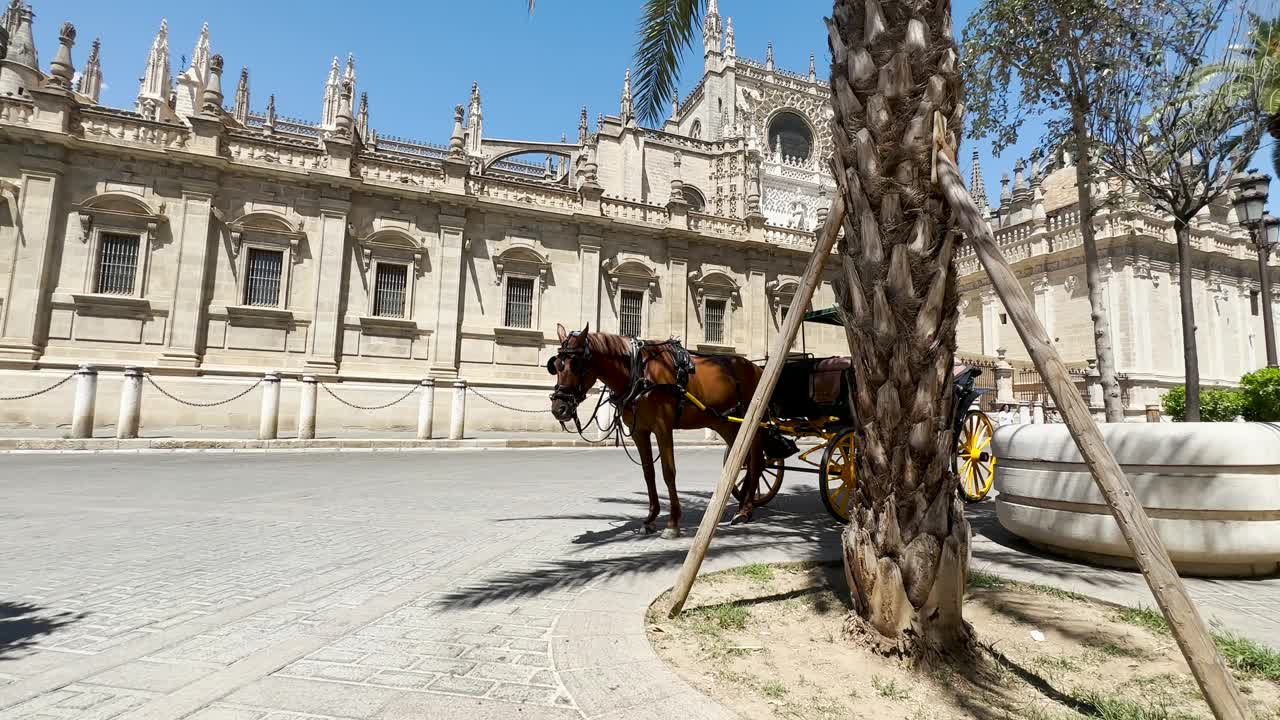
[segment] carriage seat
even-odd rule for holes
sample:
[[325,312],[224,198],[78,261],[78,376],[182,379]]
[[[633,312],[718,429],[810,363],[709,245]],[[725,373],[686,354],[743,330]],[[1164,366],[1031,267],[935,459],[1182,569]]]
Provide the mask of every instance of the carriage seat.
[[826,405],[841,401],[842,385],[843,374],[852,367],[851,357],[845,356],[838,356],[817,360],[810,376],[810,397],[813,402]]

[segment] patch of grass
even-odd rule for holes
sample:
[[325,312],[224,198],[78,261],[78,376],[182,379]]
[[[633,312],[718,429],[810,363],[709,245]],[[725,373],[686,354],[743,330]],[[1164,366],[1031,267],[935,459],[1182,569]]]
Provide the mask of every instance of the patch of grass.
[[994,589],[1005,587],[1009,582],[996,575],[977,570],[970,570],[968,578],[968,587],[971,589]]
[[1118,610],[1112,618],[1118,621],[1142,627],[1155,634],[1162,635],[1170,635],[1170,629],[1166,620],[1158,610],[1143,606],[1136,608],[1125,607]]
[[1081,594],[1042,584],[1030,584],[1026,586],[1031,591],[1057,599],[1066,601],[1081,602],[1087,602],[1090,600]]
[[1052,656],[1044,655],[1035,658],[1031,664],[1051,677],[1057,677],[1064,673],[1075,672],[1080,670],[1080,666],[1073,658],[1062,656]]
[[760,690],[765,696],[776,699],[782,698],[787,692],[786,686],[781,682],[777,680],[773,680],[760,685]]
[[1096,653],[1102,657],[1097,659],[1108,659],[1120,657],[1127,657],[1134,658],[1141,657],[1145,654],[1138,649],[1131,646],[1126,643],[1120,643],[1095,637],[1087,640],[1083,643],[1091,649],[1091,653]]
[[1072,692],[1072,698],[1083,706],[1080,710],[1086,717],[1098,718],[1102,720],[1195,720],[1196,716],[1170,710],[1162,700],[1136,700],[1120,696],[1104,694],[1095,690]]
[[774,570],[771,566],[760,563],[754,563],[730,571],[734,574],[762,583],[766,583],[772,580],[774,575]]
[[909,689],[898,686],[894,679],[885,679],[878,675],[873,675],[871,682],[873,687],[881,697],[893,700],[907,700],[910,696]]
[[1216,644],[1228,666],[1241,676],[1247,679],[1261,678],[1274,682],[1280,682],[1280,654],[1270,648],[1229,631],[1214,631],[1213,636]]
[[719,630],[739,630],[745,628],[750,617],[750,611],[745,605],[733,602],[695,608],[686,612],[683,617],[694,623],[696,627],[700,625],[707,626]]

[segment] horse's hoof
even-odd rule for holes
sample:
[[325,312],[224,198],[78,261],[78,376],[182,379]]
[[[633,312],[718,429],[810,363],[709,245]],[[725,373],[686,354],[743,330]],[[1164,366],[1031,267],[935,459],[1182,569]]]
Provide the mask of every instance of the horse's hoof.
[[731,525],[736,525],[745,523],[750,521],[751,517],[751,513],[741,512],[735,514],[731,521]]
[[645,534],[653,534],[656,530],[656,524],[651,522],[647,522],[643,524],[643,527]]
[[664,539],[676,539],[680,537],[681,533],[679,528],[667,527],[662,532],[661,537]]

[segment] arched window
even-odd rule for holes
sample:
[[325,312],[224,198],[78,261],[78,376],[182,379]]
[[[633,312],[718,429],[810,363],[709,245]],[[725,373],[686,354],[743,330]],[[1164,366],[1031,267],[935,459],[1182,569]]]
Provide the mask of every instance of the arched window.
[[775,116],[769,124],[768,133],[768,141],[771,151],[780,147],[782,156],[803,159],[808,159],[813,147],[813,136],[809,126],[805,119],[795,112],[789,111],[782,111]]
[[705,198],[702,192],[693,186],[687,185],[682,186],[682,195],[688,206],[688,211],[700,212],[704,211],[706,204]]
[[702,125],[700,120],[695,120],[691,126],[690,137],[694,139],[701,139],[702,135]]

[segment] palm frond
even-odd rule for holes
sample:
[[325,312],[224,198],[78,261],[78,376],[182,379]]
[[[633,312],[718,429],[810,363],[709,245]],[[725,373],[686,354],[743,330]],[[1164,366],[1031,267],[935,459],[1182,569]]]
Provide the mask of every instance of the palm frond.
[[646,0],[639,26],[635,57],[635,104],[638,115],[647,123],[657,123],[677,91],[681,54],[691,45],[702,15],[705,0]]
[[533,14],[535,8],[536,0],[528,0],[527,6],[529,15]]

